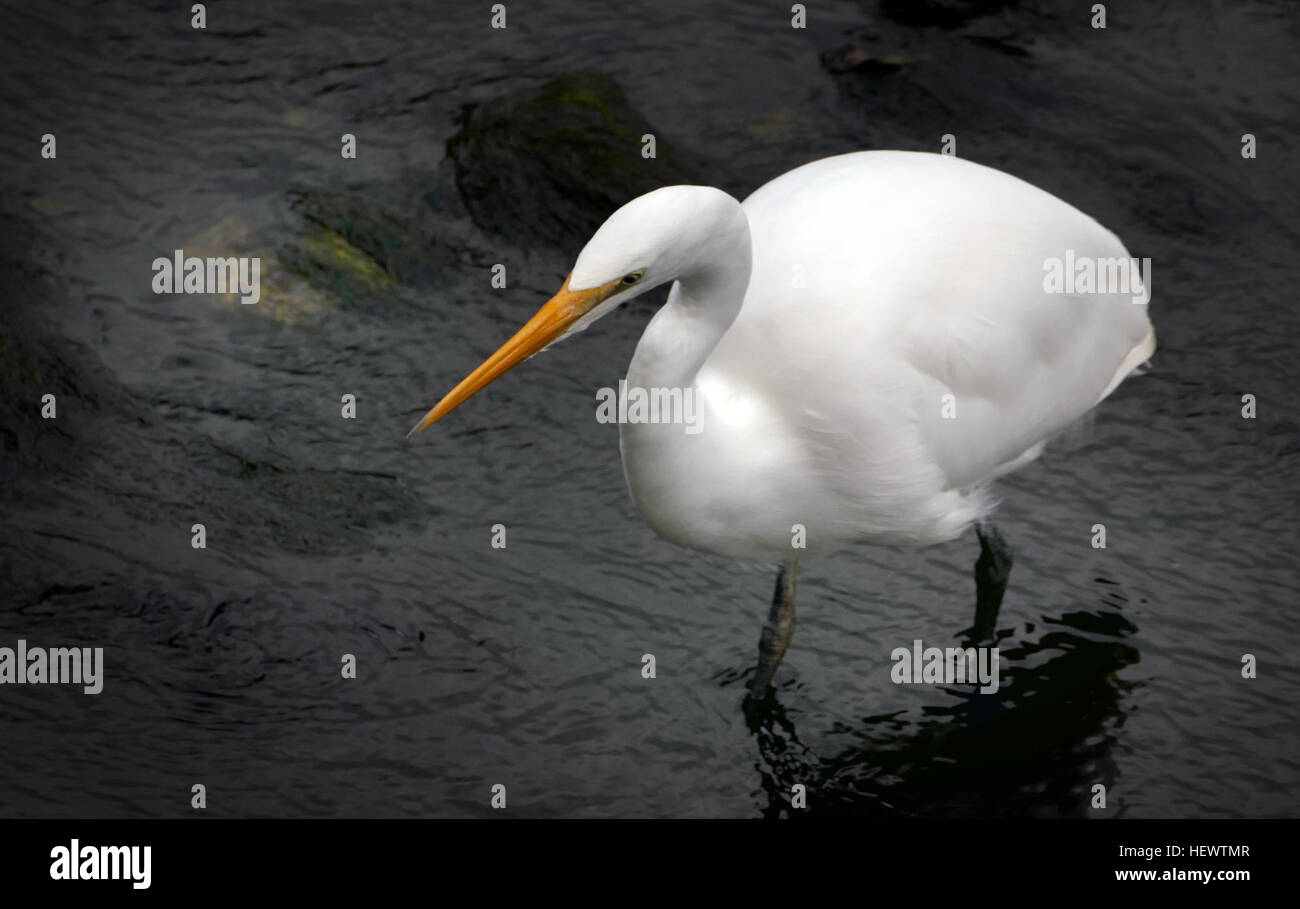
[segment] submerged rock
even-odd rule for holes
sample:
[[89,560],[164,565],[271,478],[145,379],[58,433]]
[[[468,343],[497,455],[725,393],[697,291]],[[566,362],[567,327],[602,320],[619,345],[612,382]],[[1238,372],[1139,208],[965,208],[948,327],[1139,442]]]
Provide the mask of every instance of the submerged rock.
[[948,134],[956,138],[955,154],[966,157],[986,152],[994,136],[1014,136],[1021,149],[1042,130],[1032,128],[1036,117],[1053,114],[1042,107],[1052,104],[1026,66],[1030,58],[1016,45],[1021,24],[1002,15],[945,28],[909,28],[888,20],[877,20],[846,43],[821,55],[821,62],[839,86],[843,97],[861,109],[861,120],[852,132],[860,147],[920,149],[936,152],[946,149]]
[[[324,303],[333,302],[332,296],[315,287],[278,252],[267,232],[236,216],[227,216],[184,241],[181,247],[186,255],[200,258],[259,257],[261,261],[260,274],[260,300],[247,309],[261,316],[285,323],[304,323],[315,319],[330,308]],[[211,294],[213,300],[239,305],[240,297],[237,291],[225,294]]]
[[[394,526],[419,527],[430,514],[426,506],[413,500],[397,476],[378,472],[336,468],[322,469],[301,463],[302,459],[274,451],[270,446],[247,439],[237,443],[209,439],[210,452],[192,451],[190,461],[203,471],[205,487],[221,493],[213,496],[212,515],[232,545],[318,554],[355,552],[371,545],[373,532]],[[256,513],[249,513],[251,504],[257,503]]]
[[824,67],[830,72],[837,75],[854,72],[882,75],[892,74],[913,62],[911,58],[903,54],[879,53],[867,47],[862,43],[853,42],[823,53],[821,59]]
[[[610,213],[631,199],[664,185],[699,182],[690,165],[632,105],[612,78],[600,72],[579,72],[471,108],[460,131],[448,141],[447,152],[454,166],[456,184],[468,213],[479,227],[518,242],[543,242],[571,248],[581,246]],[[643,136],[654,135],[656,157],[643,157]]]
[[770,144],[814,140],[819,136],[817,123],[805,112],[789,107],[784,107],[769,112],[745,125],[746,132],[752,139]]
[[[399,284],[426,286],[458,263],[455,252],[427,236],[414,223],[364,198],[346,194],[298,189],[288,194],[286,216],[291,225],[276,235],[233,216],[222,219],[183,244],[187,256],[203,257],[258,256],[261,260],[261,297],[256,309],[283,323],[309,321],[331,308],[343,308],[370,303]],[[228,302],[238,302],[237,293],[223,295]]]
[[94,351],[63,337],[44,313],[58,295],[68,292],[56,275],[35,262],[40,258],[33,248],[36,229],[16,218],[10,223],[16,228],[0,237],[0,370],[0,501],[12,501],[25,496],[40,499],[40,483],[63,483],[68,476],[85,473],[103,455],[103,426],[100,419],[108,414],[117,425],[139,422],[146,417],[140,403],[118,386],[103,367]]
[[880,10],[899,24],[916,27],[958,28],[977,18],[994,13],[1015,5],[1014,0],[882,0]]
[[[329,268],[336,262],[373,280],[379,280],[376,270],[391,280],[418,285],[430,283],[446,268],[455,263],[455,256],[451,251],[433,241],[411,222],[361,197],[343,194],[312,191],[298,191],[290,194],[290,209],[302,217],[306,228],[304,243],[295,248],[308,254],[298,260],[305,266],[304,274]],[[320,249],[322,245],[333,253],[324,257],[311,252],[312,248]],[[349,248],[346,259],[338,260],[344,245]]]

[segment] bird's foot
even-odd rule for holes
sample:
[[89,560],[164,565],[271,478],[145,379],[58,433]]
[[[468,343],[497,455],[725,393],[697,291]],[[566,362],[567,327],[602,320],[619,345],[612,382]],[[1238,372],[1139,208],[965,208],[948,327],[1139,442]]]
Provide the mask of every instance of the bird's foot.
[[742,709],[746,724],[751,733],[758,735],[770,732],[775,727],[787,728],[793,733],[793,728],[777,696],[777,692],[774,686],[768,685],[758,694],[752,688],[746,695],[742,704]]
[[998,634],[993,622],[976,622],[969,627],[958,631],[955,635],[959,640],[963,648],[967,648],[996,643],[998,639]]

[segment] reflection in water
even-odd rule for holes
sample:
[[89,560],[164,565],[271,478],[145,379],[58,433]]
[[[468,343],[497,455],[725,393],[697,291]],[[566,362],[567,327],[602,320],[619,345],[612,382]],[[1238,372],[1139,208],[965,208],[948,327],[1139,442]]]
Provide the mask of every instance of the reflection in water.
[[[942,688],[954,700],[950,705],[926,708],[919,720],[902,712],[864,717],[856,728],[835,730],[853,742],[838,753],[822,757],[803,744],[790,718],[772,693],[751,722],[760,754],[760,785],[768,800],[764,816],[860,817],[869,816],[1086,816],[1110,811],[1089,811],[1092,785],[1100,783],[1110,792],[1117,769],[1110,753],[1115,737],[1112,730],[1124,721],[1123,699],[1133,685],[1117,678],[1118,671],[1139,661],[1138,650],[1124,641],[1138,629],[1110,603],[1100,612],[1077,611],[1047,621],[1038,638],[1010,644],[1008,633],[1000,639],[1001,686],[995,694],[979,695],[975,685]],[[792,785],[807,785],[807,811],[790,810]]]

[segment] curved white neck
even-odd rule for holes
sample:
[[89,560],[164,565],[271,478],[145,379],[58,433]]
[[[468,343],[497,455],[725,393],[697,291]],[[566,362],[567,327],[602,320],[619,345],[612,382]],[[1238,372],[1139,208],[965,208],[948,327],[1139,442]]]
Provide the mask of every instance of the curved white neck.
[[683,388],[693,385],[697,372],[740,312],[751,275],[752,247],[748,223],[739,205],[724,234],[714,236],[704,262],[678,278],[671,288],[667,301],[647,325],[630,364],[627,376],[629,386]]

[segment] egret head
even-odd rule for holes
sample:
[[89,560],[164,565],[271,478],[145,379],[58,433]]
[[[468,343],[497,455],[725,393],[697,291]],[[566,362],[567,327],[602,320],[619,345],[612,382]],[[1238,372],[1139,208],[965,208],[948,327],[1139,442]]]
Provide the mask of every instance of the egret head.
[[501,375],[549,345],[581,331],[622,304],[655,287],[693,272],[719,253],[715,247],[728,236],[732,221],[744,217],[736,200],[717,188],[694,186],[668,186],[636,198],[614,212],[587,243],[562,287],[517,333],[450,392],[409,432],[408,437],[423,431]]

